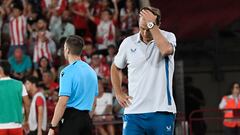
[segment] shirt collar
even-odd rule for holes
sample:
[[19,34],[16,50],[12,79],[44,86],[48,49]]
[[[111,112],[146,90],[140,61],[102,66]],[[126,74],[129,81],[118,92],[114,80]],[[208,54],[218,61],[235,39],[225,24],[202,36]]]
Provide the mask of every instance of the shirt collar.
[[[144,42],[141,40],[141,36],[140,33],[141,32],[137,33],[137,38],[136,42],[139,43]],[[154,41],[155,40],[151,40],[148,44],[152,44]]]
[[138,43],[142,42],[141,41],[140,31],[139,33],[138,31],[137,36],[137,41],[136,39],[137,43]]
[[0,78],[0,80],[8,80],[12,78],[9,77],[4,77]]
[[81,60],[76,60],[72,62],[69,64],[73,65],[80,61]]

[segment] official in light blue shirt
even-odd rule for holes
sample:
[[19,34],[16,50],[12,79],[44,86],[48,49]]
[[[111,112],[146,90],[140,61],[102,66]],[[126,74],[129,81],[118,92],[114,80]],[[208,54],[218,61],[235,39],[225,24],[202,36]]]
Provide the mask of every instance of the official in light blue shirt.
[[89,111],[93,109],[94,100],[98,93],[98,81],[96,72],[86,63],[81,60],[81,55],[82,49],[84,45],[84,41],[81,37],[76,35],[72,35],[67,38],[64,45],[64,58],[68,61],[69,65],[63,69],[60,75],[60,83],[59,98],[55,109],[53,118],[49,126],[49,131],[48,135],[54,135],[55,128],[59,125],[59,135],[91,135],[93,126],[91,117],[89,115]]
[[89,65],[82,61],[76,61],[64,68],[60,75],[60,87],[59,96],[69,96],[69,99],[67,103],[67,108],[72,107],[79,110],[87,110],[91,111],[94,101],[94,97],[97,96],[98,92],[98,88],[97,77],[96,73]]

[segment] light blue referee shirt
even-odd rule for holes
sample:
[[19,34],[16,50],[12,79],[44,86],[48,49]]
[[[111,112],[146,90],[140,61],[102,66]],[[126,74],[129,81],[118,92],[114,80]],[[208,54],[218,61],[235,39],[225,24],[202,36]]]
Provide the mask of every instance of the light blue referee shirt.
[[82,61],[75,61],[63,69],[60,76],[60,85],[59,96],[68,96],[69,98],[68,102],[67,103],[67,108],[73,107],[74,108],[80,110],[87,110],[91,111],[93,106],[95,96],[97,96],[98,92],[98,82],[96,72],[86,63]]

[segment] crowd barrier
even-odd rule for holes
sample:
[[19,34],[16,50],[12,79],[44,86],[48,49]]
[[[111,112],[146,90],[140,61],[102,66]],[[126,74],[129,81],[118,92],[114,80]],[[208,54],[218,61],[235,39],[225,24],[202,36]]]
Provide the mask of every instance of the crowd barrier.
[[[240,119],[240,109],[226,109],[220,110],[217,108],[211,108],[209,109],[201,109],[192,111],[189,116],[189,135],[193,135],[193,122],[206,121],[206,123],[212,122],[213,121],[217,121],[218,123],[214,122],[217,124],[221,125],[221,127],[220,129],[211,131],[212,133],[210,134],[218,134],[218,135],[222,133],[222,126],[223,128],[222,124],[224,119]],[[232,111],[236,112],[234,117],[232,118],[224,118],[224,111]],[[195,117],[200,113],[204,114],[203,117]],[[216,133],[213,133],[214,132]]]

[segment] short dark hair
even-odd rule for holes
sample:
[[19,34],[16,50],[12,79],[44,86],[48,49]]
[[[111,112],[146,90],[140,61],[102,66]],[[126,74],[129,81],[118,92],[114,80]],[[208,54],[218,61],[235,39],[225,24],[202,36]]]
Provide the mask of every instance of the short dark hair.
[[231,92],[234,88],[235,83],[236,84],[240,85],[240,83],[236,81],[235,81],[231,83],[230,86],[230,87]]
[[38,85],[39,79],[38,78],[34,76],[29,76],[31,77],[27,77],[25,80],[25,82],[28,81],[36,85],[37,87]]
[[44,70],[43,74],[47,74],[52,80],[53,78],[53,73],[49,70],[45,71]]
[[13,9],[14,9],[14,8],[19,10],[22,11],[24,10],[23,4],[20,2],[13,2],[15,3],[11,3],[13,4],[11,5]]
[[4,60],[0,60],[0,66],[3,70],[4,74],[7,76],[9,76],[11,72],[11,66],[8,61]]
[[160,25],[161,21],[161,11],[157,8],[152,7],[148,6],[150,7],[145,7],[141,8],[140,13],[139,11],[139,15],[142,10],[147,10],[151,12],[158,17],[156,19],[156,24],[159,25]]
[[72,35],[68,37],[65,42],[67,46],[68,50],[69,48],[70,54],[80,56],[82,52],[83,45],[85,44],[83,38],[79,36],[75,35]]

